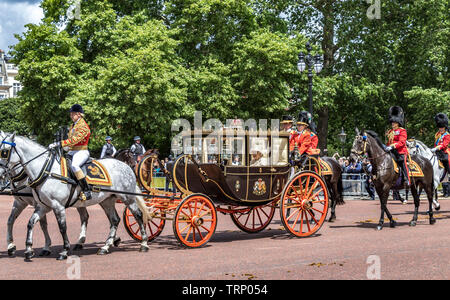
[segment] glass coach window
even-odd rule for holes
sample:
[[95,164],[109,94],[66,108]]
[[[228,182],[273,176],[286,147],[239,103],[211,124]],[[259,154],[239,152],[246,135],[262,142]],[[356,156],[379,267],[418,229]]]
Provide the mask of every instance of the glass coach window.
[[283,166],[288,165],[289,145],[289,139],[285,137],[278,137],[272,139],[272,151],[271,155],[272,157],[272,165],[277,166]]
[[265,137],[249,137],[249,158],[250,166],[269,166],[269,138]]

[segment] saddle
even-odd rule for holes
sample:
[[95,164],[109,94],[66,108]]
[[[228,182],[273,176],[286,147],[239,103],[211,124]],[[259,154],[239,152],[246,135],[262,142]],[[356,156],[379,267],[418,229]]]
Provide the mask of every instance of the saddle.
[[[424,174],[421,168],[418,163],[411,159],[407,159],[407,163],[408,173],[409,177],[424,177]],[[401,168],[399,168],[394,158],[392,158],[392,160],[394,167],[394,171],[399,174],[401,172]]]
[[[112,182],[109,174],[103,165],[98,161],[89,158],[81,167],[82,171],[86,176],[86,180],[89,185],[112,186]],[[70,157],[61,157],[61,175],[65,177],[71,178],[77,182],[75,175],[72,170],[71,166],[72,162]]]
[[325,161],[319,157],[319,160],[318,158],[321,168],[321,174],[324,175],[332,175],[332,169],[330,165]]

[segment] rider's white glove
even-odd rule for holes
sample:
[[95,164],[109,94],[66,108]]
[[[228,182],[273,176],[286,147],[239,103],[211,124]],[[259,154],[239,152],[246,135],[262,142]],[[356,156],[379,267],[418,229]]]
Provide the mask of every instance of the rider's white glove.
[[391,146],[389,146],[384,149],[389,152],[390,151],[394,148]]
[[439,148],[433,148],[432,147],[431,152],[435,153],[438,149]]
[[55,142],[51,144],[47,147],[50,149],[56,148],[56,147],[60,146],[60,142]]

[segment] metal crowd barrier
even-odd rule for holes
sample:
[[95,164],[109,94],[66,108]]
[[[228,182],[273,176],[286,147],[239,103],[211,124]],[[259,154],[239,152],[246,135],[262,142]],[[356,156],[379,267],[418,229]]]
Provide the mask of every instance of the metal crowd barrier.
[[368,194],[365,187],[365,183],[367,178],[367,175],[363,173],[344,173],[342,174],[343,178],[343,195],[346,196],[368,196]]

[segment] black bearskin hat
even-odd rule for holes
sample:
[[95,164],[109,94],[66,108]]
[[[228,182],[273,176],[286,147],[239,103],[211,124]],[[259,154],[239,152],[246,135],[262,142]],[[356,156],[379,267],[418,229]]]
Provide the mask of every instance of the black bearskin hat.
[[436,123],[436,125],[438,128],[442,128],[444,127],[448,129],[448,118],[446,114],[442,113],[437,113],[434,118]]
[[293,117],[289,115],[283,115],[282,118],[281,124],[292,123],[293,121]]
[[298,125],[304,125],[309,126],[311,125],[312,117],[310,113],[306,111],[301,111],[299,114],[299,116],[297,122]]
[[398,106],[393,106],[389,108],[389,123],[395,122],[400,124],[399,125],[402,127],[404,127],[404,113],[402,108]]
[[70,112],[75,112],[84,113],[82,106],[78,104],[74,104],[70,109]]

